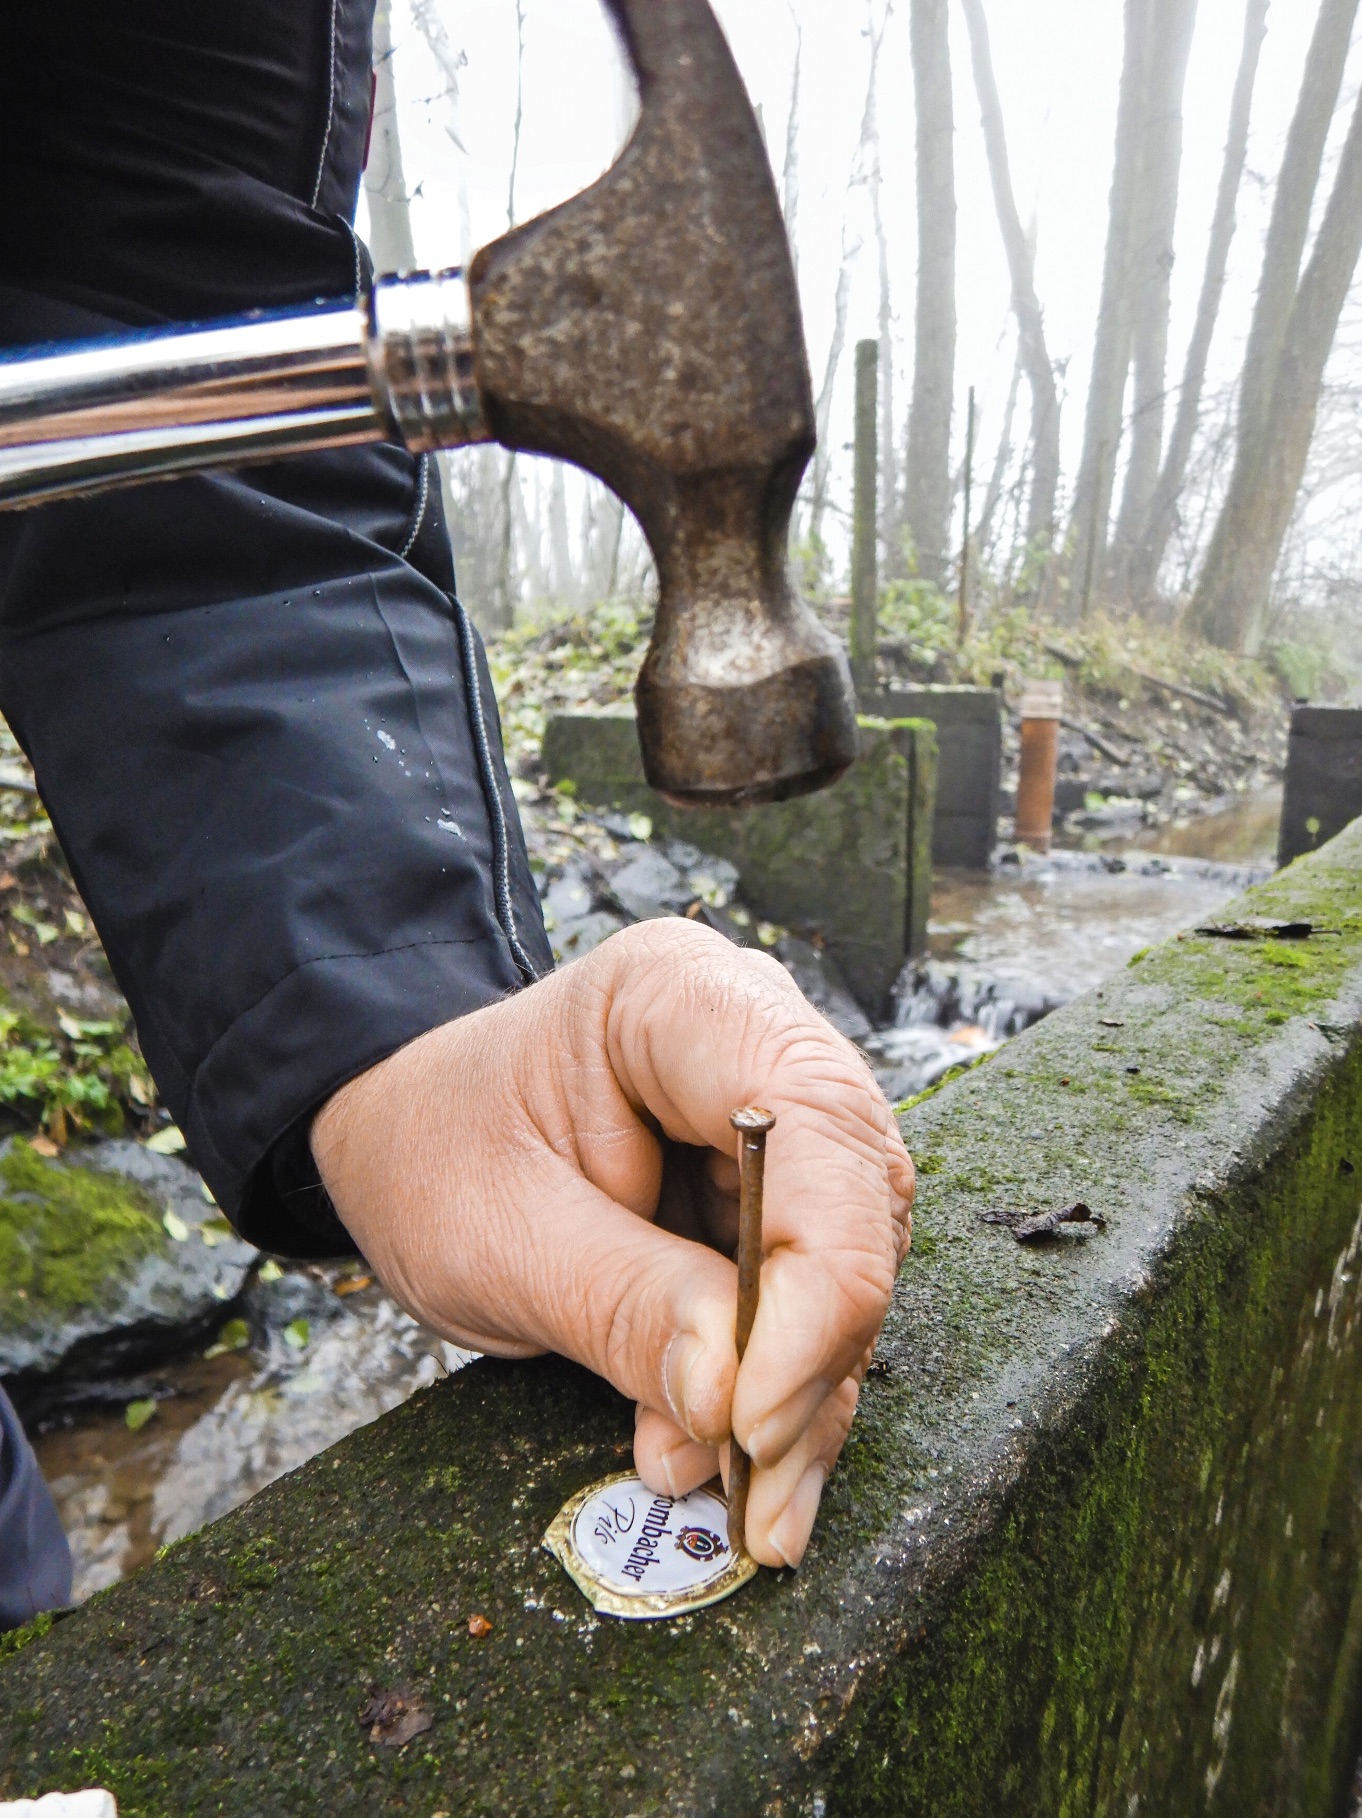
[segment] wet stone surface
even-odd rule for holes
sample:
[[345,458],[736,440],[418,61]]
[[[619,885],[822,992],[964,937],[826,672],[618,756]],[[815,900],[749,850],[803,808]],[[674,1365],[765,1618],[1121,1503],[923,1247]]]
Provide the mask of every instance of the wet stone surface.
[[34,1419],[56,1400],[77,1399],[101,1378],[127,1374],[204,1341],[244,1289],[258,1253],[235,1237],[189,1167],[172,1156],[156,1154],[137,1142],[118,1140],[95,1144],[54,1160],[40,1154],[21,1137],[0,1144],[0,1236],[6,1247],[5,1281],[0,1284],[0,1374],[23,1416]]

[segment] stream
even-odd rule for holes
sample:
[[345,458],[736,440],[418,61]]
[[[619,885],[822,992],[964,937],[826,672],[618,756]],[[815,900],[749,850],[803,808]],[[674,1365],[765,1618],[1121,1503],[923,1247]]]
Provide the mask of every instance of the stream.
[[[137,1388],[139,1414],[153,1401],[155,1412],[134,1428],[123,1403],[69,1410],[36,1435],[36,1448],[71,1540],[79,1601],[138,1568],[166,1544],[227,1512],[277,1478],[469,1359],[409,1318],[353,1265],[289,1270],[282,1283],[307,1299],[310,1318],[253,1325],[250,1344],[167,1366]],[[942,875],[934,888],[929,954],[904,974],[892,1026],[860,1042],[894,1102],[927,1088],[953,1067],[971,1062],[1126,964],[1134,953],[1206,917],[1270,868],[1277,808],[1255,798],[1216,816],[1156,830],[1149,841],[1003,863],[992,876]]]

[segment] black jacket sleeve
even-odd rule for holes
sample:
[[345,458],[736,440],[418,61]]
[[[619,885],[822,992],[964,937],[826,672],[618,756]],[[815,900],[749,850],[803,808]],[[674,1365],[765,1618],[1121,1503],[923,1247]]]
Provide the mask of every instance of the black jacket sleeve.
[[[337,1086],[424,1031],[516,990],[552,964],[504,767],[486,659],[457,598],[435,463],[378,445],[110,494],[0,517],[0,705],[34,764],[41,792],[136,1021],[147,1060],[215,1196],[250,1239],[274,1250],[310,1256],[348,1247],[317,1186],[306,1143],[309,1118]],[[12,257],[0,270],[0,343],[15,345],[354,292],[367,260],[346,224],[364,155],[371,0],[248,0],[224,9],[178,0],[112,10],[100,0],[57,0],[22,13],[25,76],[0,119]]]
[[552,965],[502,759],[490,681],[478,638],[438,569],[448,550],[435,485],[408,456],[383,448],[309,459],[242,476],[175,482],[24,514],[4,526],[4,606],[0,624],[0,705],[34,764],[42,795],[135,1018],[148,1063],[216,1197],[255,1243],[302,1254],[337,1248],[339,1233],[309,1198],[305,1147],[285,1142],[337,1086],[423,1031],[510,993]]

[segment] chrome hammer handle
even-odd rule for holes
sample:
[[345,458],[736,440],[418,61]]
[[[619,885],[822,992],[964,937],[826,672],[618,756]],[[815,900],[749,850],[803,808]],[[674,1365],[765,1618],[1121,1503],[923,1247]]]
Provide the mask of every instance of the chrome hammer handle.
[[113,485],[394,438],[415,452],[488,440],[475,379],[469,299],[462,271],[379,278],[370,297],[358,303],[332,302],[299,312],[255,316],[184,330],[144,333],[0,358],[0,510],[77,495]]

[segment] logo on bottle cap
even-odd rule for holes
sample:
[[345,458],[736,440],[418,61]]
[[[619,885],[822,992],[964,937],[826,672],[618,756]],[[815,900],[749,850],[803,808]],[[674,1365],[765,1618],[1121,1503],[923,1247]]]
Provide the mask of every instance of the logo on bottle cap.
[[652,1493],[633,1473],[623,1473],[583,1490],[569,1500],[551,1525],[543,1541],[598,1612],[632,1620],[655,1620],[679,1616],[727,1598],[757,1574],[758,1566],[745,1552],[734,1555],[728,1538],[726,1502],[716,1482],[678,1499]]

